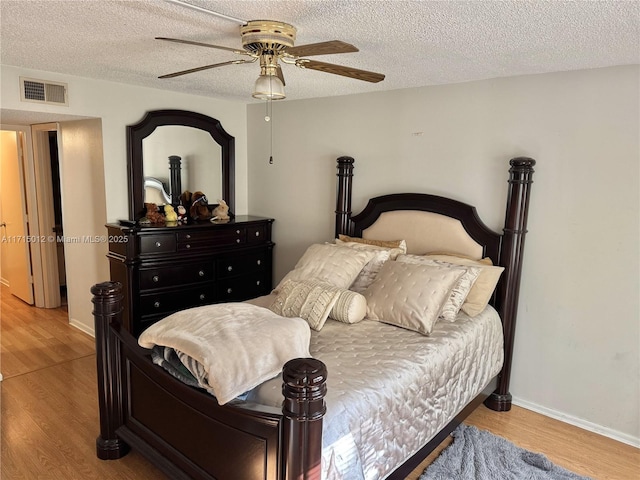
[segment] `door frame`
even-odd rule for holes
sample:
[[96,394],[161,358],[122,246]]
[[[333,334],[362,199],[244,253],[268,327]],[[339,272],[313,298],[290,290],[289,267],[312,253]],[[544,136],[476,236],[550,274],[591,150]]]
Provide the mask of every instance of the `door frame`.
[[[28,213],[28,223],[29,235],[35,238],[41,238],[40,231],[40,227],[38,223],[39,215],[35,175],[35,168],[32,139],[31,130],[29,126],[5,124],[0,124],[0,130],[14,131],[18,133],[17,137],[18,141],[22,143],[22,155],[21,160],[23,163],[22,167],[25,177],[25,193],[26,209]],[[34,303],[36,307],[45,307],[44,282],[42,264],[41,248],[38,242],[30,242],[29,246],[31,259],[31,272],[33,279]]]

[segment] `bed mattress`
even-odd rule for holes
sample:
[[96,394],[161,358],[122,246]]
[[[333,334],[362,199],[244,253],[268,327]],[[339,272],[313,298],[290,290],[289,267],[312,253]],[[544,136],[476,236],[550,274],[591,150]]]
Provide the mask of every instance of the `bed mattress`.
[[[312,356],[323,361],[328,369],[326,405],[327,412],[324,418],[322,479],[327,480],[380,480],[387,476],[431,439],[479,393],[501,369],[503,362],[502,326],[497,312],[489,306],[484,312],[472,319],[462,312],[455,323],[439,322],[429,337],[405,329],[370,320],[351,325],[329,320],[320,332],[312,332],[310,351]],[[246,400],[280,408],[282,401],[282,377],[275,377],[253,390]]]

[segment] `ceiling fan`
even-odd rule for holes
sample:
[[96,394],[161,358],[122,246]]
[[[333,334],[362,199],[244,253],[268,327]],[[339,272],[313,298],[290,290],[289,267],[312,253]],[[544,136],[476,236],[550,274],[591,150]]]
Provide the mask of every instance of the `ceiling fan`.
[[[242,58],[189,69],[160,76],[161,79],[171,78],[196,72],[223,66],[259,62],[260,72],[252,96],[259,99],[276,100],[285,98],[285,81],[280,63],[289,64],[305,69],[316,70],[374,83],[382,81],[386,75],[369,71],[308,59],[307,57],[319,55],[358,52],[355,46],[338,40],[295,46],[296,28],[284,22],[269,20],[253,20],[244,22],[240,27],[240,34],[243,48],[239,49],[187,40],[163,37],[155,37],[160,40],[229,51],[247,58]],[[191,8],[204,9],[175,0],[168,0]],[[208,13],[223,16],[215,12],[204,10]],[[232,17],[223,17],[238,21]]]

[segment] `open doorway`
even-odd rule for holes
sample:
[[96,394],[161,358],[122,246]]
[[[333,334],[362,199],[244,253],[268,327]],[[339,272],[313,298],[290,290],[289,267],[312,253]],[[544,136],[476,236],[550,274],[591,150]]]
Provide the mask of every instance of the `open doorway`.
[[51,168],[51,180],[53,197],[52,199],[54,218],[55,223],[53,228],[56,238],[56,254],[58,269],[59,287],[61,302],[64,306],[67,302],[66,271],[65,264],[64,243],[58,240],[64,237],[63,221],[62,198],[62,194],[60,180],[60,166],[57,131],[48,131],[50,164]]
[[36,219],[32,219],[32,229],[38,231],[42,242],[37,242],[40,256],[40,264],[34,264],[33,269],[41,271],[43,302],[35,305],[47,308],[57,308],[66,302],[66,285],[64,245],[61,234],[57,235],[58,230],[62,231],[63,219],[61,178],[60,174],[59,127],[57,123],[31,125],[31,135],[33,144],[35,197],[38,215]]

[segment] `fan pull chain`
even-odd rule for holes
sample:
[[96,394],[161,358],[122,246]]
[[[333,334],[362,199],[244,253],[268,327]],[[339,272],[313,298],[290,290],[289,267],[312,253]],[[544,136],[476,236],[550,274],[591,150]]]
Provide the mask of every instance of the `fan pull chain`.
[[270,131],[269,130],[270,140],[270,151],[269,164],[273,164],[273,123],[271,122],[272,110],[272,100],[267,98],[266,103],[265,121],[270,123],[269,127]]

